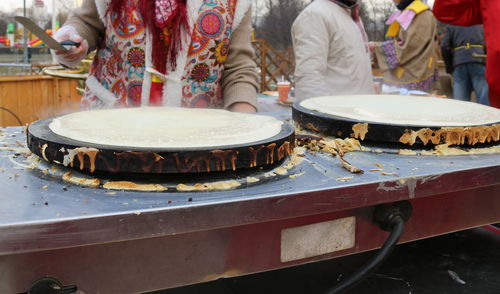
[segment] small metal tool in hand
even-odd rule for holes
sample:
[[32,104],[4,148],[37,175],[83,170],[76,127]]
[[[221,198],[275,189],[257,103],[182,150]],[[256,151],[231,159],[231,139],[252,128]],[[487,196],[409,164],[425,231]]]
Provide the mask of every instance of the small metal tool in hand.
[[56,50],[64,51],[68,51],[72,47],[79,47],[81,43],[68,40],[60,42],[57,41],[48,34],[40,27],[34,23],[31,19],[25,17],[17,16],[16,15],[15,20],[22,24],[23,26],[37,36],[41,40],[50,48]]

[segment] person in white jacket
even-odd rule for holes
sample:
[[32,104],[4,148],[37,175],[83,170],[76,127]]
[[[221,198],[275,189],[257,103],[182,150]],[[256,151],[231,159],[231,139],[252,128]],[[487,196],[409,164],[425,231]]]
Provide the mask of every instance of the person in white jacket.
[[347,94],[374,94],[374,89],[371,68],[370,51],[367,45],[368,39],[362,23],[359,17],[359,5],[358,0],[315,0],[301,12],[294,22],[292,28],[292,37],[296,61],[295,74],[296,99],[300,100],[312,97]]

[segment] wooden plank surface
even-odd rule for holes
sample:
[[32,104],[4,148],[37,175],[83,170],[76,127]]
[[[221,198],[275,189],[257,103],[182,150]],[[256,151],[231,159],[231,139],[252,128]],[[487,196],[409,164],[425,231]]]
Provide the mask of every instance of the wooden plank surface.
[[77,93],[76,89],[78,81],[71,79],[65,79],[42,75],[34,76],[14,76],[0,77],[0,107],[5,108],[0,110],[0,126],[15,126],[20,124],[15,116],[9,112],[13,112],[21,121],[23,125],[41,119],[58,115],[74,112],[79,110],[79,103],[81,96]]
[[7,111],[8,110],[16,114],[20,112],[17,101],[19,99],[17,91],[17,83],[11,84],[6,84],[0,83],[2,86],[0,89],[0,106],[6,109],[1,111],[0,118],[1,119],[0,124],[2,126],[14,126],[19,125],[18,121],[16,120],[15,116]]

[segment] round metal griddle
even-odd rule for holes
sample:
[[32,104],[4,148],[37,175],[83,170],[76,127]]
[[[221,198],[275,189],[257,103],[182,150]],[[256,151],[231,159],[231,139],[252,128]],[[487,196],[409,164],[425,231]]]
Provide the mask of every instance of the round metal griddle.
[[[399,143],[410,145],[416,144],[421,145],[433,145],[447,143],[445,135],[440,135],[440,131],[453,130],[466,132],[472,128],[487,126],[488,127],[500,124],[500,117],[498,122],[494,124],[481,125],[465,127],[458,126],[456,127],[429,127],[410,125],[387,124],[364,121],[346,118],[323,113],[305,108],[298,103],[294,103],[292,110],[292,116],[294,121],[304,129],[323,134],[340,138],[353,137],[358,139],[376,142]],[[367,124],[367,131],[363,138],[356,134],[353,128],[361,124]],[[493,135],[496,139],[492,139],[486,142],[499,141],[498,130],[498,126],[496,131],[492,130]],[[413,143],[407,143],[402,138],[412,136],[410,135],[415,134]],[[450,144],[453,145],[474,145],[479,142],[468,142],[467,140],[462,144]],[[424,133],[429,140],[422,141],[422,137],[415,135]]]
[[33,153],[50,162],[70,167],[87,172],[129,173],[150,174],[197,173],[232,171],[244,168],[252,168],[273,165],[280,162],[291,154],[294,147],[294,129],[290,124],[285,122],[279,134],[268,139],[246,144],[215,147],[177,149],[124,147],[94,144],[70,139],[56,134],[50,130],[49,125],[54,118],[49,118],[32,123],[27,129],[27,141],[28,147]]

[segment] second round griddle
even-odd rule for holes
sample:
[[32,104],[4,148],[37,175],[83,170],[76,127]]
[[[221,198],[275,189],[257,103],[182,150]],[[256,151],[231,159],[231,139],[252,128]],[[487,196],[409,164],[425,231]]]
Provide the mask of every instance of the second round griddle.
[[280,162],[291,154],[294,147],[294,129],[289,123],[283,123],[280,133],[268,139],[245,144],[199,148],[146,148],[92,144],[74,140],[59,135],[52,132],[49,126],[54,118],[49,118],[32,123],[27,130],[27,138],[28,148],[34,153],[47,161],[87,172],[132,173],[152,174],[197,173],[232,171],[243,168],[253,168],[272,165]]
[[[321,112],[304,107],[298,102],[293,105],[293,118],[296,123],[304,129],[341,138],[352,137],[362,140],[378,142],[401,143],[408,145],[435,145],[439,144],[460,145],[474,145],[482,143],[496,142],[500,140],[500,110],[498,121],[492,121],[486,124],[469,124],[465,126],[455,125],[448,125],[442,126],[434,124],[425,125],[425,123],[414,125],[407,123],[384,123],[380,121],[372,121],[368,118],[364,119],[358,115],[356,119]],[[416,98],[422,100],[424,106],[426,99],[436,99],[438,98],[418,97]],[[421,112],[425,113],[425,108],[420,109],[415,109],[415,113]],[[367,109],[361,109],[360,113],[366,110],[367,114],[370,110],[368,106]],[[335,99],[335,95],[327,98]],[[449,100],[451,104],[457,101]],[[444,108],[442,113],[446,113],[446,108]],[[494,114],[497,110],[492,110]]]

